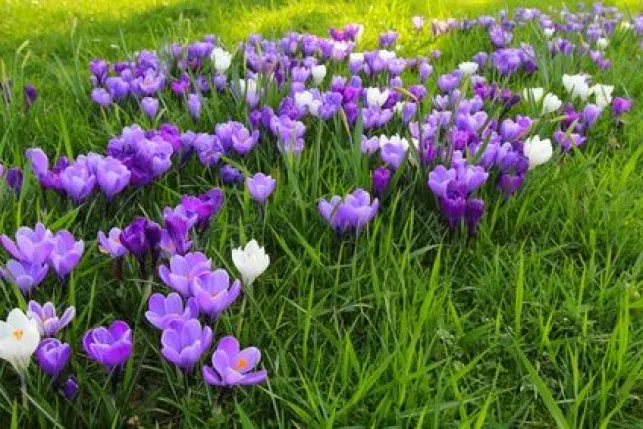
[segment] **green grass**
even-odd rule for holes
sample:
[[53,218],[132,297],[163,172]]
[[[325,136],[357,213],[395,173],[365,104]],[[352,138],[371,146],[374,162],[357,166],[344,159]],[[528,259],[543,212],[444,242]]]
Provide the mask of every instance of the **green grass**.
[[[159,354],[159,336],[143,318],[149,292],[166,290],[157,279],[142,280],[129,270],[121,283],[110,276],[109,261],[95,250],[96,231],[124,225],[143,213],[159,220],[163,206],[176,204],[180,194],[202,192],[217,183],[216,175],[193,163],[157,183],[128,194],[112,205],[95,198],[77,208],[42,192],[29,174],[20,200],[6,194],[0,201],[0,232],[13,233],[17,227],[41,221],[52,229],[68,228],[87,241],[85,256],[66,289],[51,281],[37,291],[36,300],[75,304],[79,314],[63,338],[74,347],[73,370],[82,382],[80,397],[69,403],[52,390],[49,379],[32,364],[29,381],[29,410],[19,406],[18,378],[8,365],[0,363],[0,427],[117,427],[138,422],[147,427],[263,426],[270,427],[398,426],[403,427],[642,427],[643,339],[639,293],[643,287],[643,145],[643,84],[641,51],[632,38],[613,41],[607,51],[615,67],[600,72],[586,60],[557,58],[532,77],[517,76],[508,81],[512,88],[544,86],[562,95],[561,74],[588,71],[600,82],[612,84],[636,103],[620,129],[604,114],[584,147],[533,171],[519,195],[506,201],[488,197],[489,208],[475,240],[448,233],[423,184],[400,186],[386,198],[374,224],[355,242],[336,243],[315,209],[318,198],[369,184],[367,168],[342,161],[353,156],[345,143],[350,137],[339,123],[313,124],[307,135],[307,148],[300,161],[289,166],[273,153],[257,153],[244,162],[247,171],[271,172],[279,184],[262,221],[243,189],[226,188],[227,204],[198,246],[219,266],[232,270],[230,250],[253,236],[266,245],[273,263],[248,296],[228,310],[215,325],[215,338],[234,333],[243,344],[260,346],[270,380],[262,386],[238,390],[223,399],[197,376],[185,381]],[[436,64],[436,72],[447,71],[476,52],[492,48],[482,33],[449,35],[436,41],[412,39],[410,17],[417,13],[432,17],[472,15],[525,4],[561,6],[559,2],[387,1],[307,4],[303,2],[205,2],[96,0],[79,2],[47,0],[33,3],[9,1],[0,26],[0,73],[17,83],[35,82],[41,97],[27,116],[20,112],[20,102],[0,111],[0,158],[7,165],[25,165],[24,149],[42,145],[50,155],[104,151],[108,138],[129,124],[153,125],[130,107],[106,116],[88,100],[87,60],[100,55],[113,61],[141,48],[154,48],[165,41],[189,41],[207,33],[221,35],[229,47],[252,31],[275,37],[291,29],[323,34],[329,26],[355,21],[366,24],[365,45],[372,46],[378,33],[390,27],[399,29],[404,53],[415,54],[438,47],[446,54]],[[135,328],[136,347],[116,396],[110,397],[107,375],[84,355],[79,344],[84,330],[116,318],[128,319]],[[204,105],[204,119],[196,125],[170,99],[163,118],[185,129],[211,130],[214,124],[242,114],[218,98]],[[0,317],[24,302],[12,286],[0,284]],[[625,11],[642,12],[640,3],[618,2]],[[518,39],[537,40],[535,30],[526,28]],[[540,124],[540,135],[553,132],[553,124]]]

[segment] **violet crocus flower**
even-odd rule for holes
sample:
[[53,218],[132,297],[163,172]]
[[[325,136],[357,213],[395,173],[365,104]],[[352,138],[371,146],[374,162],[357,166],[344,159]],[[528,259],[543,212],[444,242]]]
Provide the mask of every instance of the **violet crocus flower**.
[[175,321],[170,323],[168,327],[164,330],[161,339],[162,348],[161,352],[166,359],[173,363],[186,372],[191,372],[196,363],[212,344],[213,334],[211,328],[207,326],[202,327],[200,322],[196,319],[192,319],[187,321]]
[[321,199],[318,206],[321,215],[331,226],[336,231],[340,233],[350,230],[358,232],[362,230],[375,216],[379,208],[379,200],[376,198],[371,201],[370,194],[362,189],[357,188],[353,193],[346,195],[343,199],[339,196],[332,197],[331,200]]
[[464,183],[456,181],[449,181],[446,188],[444,196],[439,199],[442,211],[447,219],[450,228],[452,229],[456,227],[459,222],[465,215],[467,203],[467,191],[466,186]]
[[267,370],[253,371],[261,359],[261,353],[256,347],[250,347],[240,350],[240,346],[238,340],[232,336],[226,336],[219,341],[217,348],[212,357],[212,366],[203,366],[202,370],[204,379],[208,384],[221,387],[230,387],[238,385],[252,385],[260,383],[266,380],[267,376]]
[[212,318],[215,318],[235,301],[241,292],[241,283],[238,279],[231,282],[229,274],[224,269],[218,269],[214,271],[206,273],[196,279],[192,286],[192,294],[195,298],[202,314],[205,314]]
[[234,167],[228,164],[221,167],[219,172],[224,183],[228,184],[232,184],[243,183],[245,177],[241,171]]
[[381,48],[387,48],[393,46],[397,40],[398,36],[398,32],[391,30],[390,30],[380,34],[379,39],[379,44]]
[[69,400],[73,399],[76,395],[79,387],[79,385],[75,376],[71,374],[64,383],[62,387],[62,391],[65,397]]
[[192,225],[190,223],[190,219],[179,215],[175,215],[172,211],[166,211],[164,218],[166,228],[162,230],[161,236],[160,247],[169,254],[172,255],[176,254],[183,255],[191,248],[192,243],[189,239],[189,231]]
[[161,232],[161,228],[155,223],[144,217],[140,217],[136,219],[121,232],[120,237],[120,241],[127,250],[134,255],[143,267],[145,259],[148,252],[154,254],[155,248],[160,240]]
[[60,318],[57,315],[55,306],[50,301],[41,306],[40,304],[33,300],[28,303],[27,315],[31,317],[36,323],[42,337],[54,337],[66,326],[72,321],[75,315],[75,308],[72,306],[68,307],[63,313]]
[[21,169],[17,167],[12,167],[7,171],[5,179],[6,179],[7,183],[12,191],[18,196],[21,192],[23,181],[23,173]]
[[615,97],[612,102],[612,111],[614,116],[619,116],[631,110],[632,105],[632,101],[629,99],[621,97]]
[[84,252],[84,243],[82,240],[76,241],[73,235],[69,231],[64,230],[58,231],[54,237],[54,246],[49,256],[48,263],[56,272],[61,279],[66,278],[69,273],[73,270],[79,262]]
[[451,73],[445,74],[438,77],[437,83],[440,90],[445,93],[451,91],[457,87],[460,83],[461,79],[461,74],[458,72]]
[[61,173],[60,178],[62,187],[68,196],[78,203],[83,202],[91,193],[94,189],[96,181],[96,177],[92,173],[87,166],[80,163],[76,163],[69,166]]
[[20,261],[27,262],[34,265],[40,265],[46,262],[54,246],[53,233],[41,223],[37,223],[34,229],[26,227],[20,227],[15,234],[15,242],[9,238],[5,233],[0,236],[0,242],[7,252]]
[[0,277],[16,285],[26,296],[30,295],[34,288],[38,286],[46,278],[48,271],[48,266],[45,264],[36,264],[10,259],[6,264],[5,269],[0,268]]
[[197,278],[204,277],[207,273],[211,272],[211,261],[202,252],[190,252],[183,256],[179,255],[172,256],[169,261],[169,267],[165,265],[161,265],[158,270],[161,280],[169,287],[183,296],[187,297],[191,295],[193,286]]
[[179,207],[186,217],[195,219],[194,221],[197,228],[202,231],[206,229],[211,222],[212,217],[218,213],[222,207],[224,202],[224,192],[219,188],[214,188],[204,194],[197,196],[185,195],[181,198]]
[[103,88],[94,88],[91,93],[91,98],[95,103],[104,108],[109,107],[112,103],[112,96],[108,91]]
[[38,96],[38,93],[36,88],[33,84],[29,83],[23,87],[24,105],[24,106],[27,111],[36,100]]
[[201,97],[197,94],[189,94],[188,96],[187,103],[188,109],[192,117],[196,121],[200,117],[201,111],[202,102],[201,101]]
[[69,361],[71,356],[71,349],[70,345],[54,338],[46,338],[40,342],[35,352],[35,356],[36,360],[43,371],[55,380],[57,379]]
[[481,199],[468,199],[465,212],[465,219],[469,234],[472,236],[476,234],[477,230],[479,224],[485,209],[485,202]]
[[103,231],[99,231],[97,239],[99,244],[98,243],[98,248],[100,252],[104,254],[109,254],[113,258],[119,258],[127,253],[127,249],[123,245],[120,240],[120,236],[122,232],[118,227],[112,227],[107,236]]
[[118,367],[124,365],[131,355],[133,350],[132,332],[129,326],[126,322],[120,320],[116,320],[107,328],[102,326],[88,330],[83,338],[83,348],[90,358],[106,367],[108,371],[114,370]]
[[116,194],[121,192],[129,185],[131,177],[131,172],[119,159],[109,156],[100,160],[96,169],[96,181],[100,189],[106,196],[109,202]]
[[262,173],[258,173],[246,179],[248,190],[253,200],[263,205],[276,188],[276,180],[273,178]]
[[159,106],[159,100],[155,98],[149,97],[144,97],[141,101],[141,108],[144,113],[151,119],[155,118],[157,114]]
[[196,301],[193,297],[188,298],[184,307],[183,300],[179,294],[172,292],[167,297],[159,293],[152,294],[148,301],[148,310],[145,314],[146,319],[155,327],[162,330],[167,328],[171,322],[177,321],[186,321],[199,317],[199,309]]
[[378,167],[373,171],[372,176],[373,187],[374,193],[377,197],[381,198],[386,190],[390,181],[391,175],[391,171],[384,167]]

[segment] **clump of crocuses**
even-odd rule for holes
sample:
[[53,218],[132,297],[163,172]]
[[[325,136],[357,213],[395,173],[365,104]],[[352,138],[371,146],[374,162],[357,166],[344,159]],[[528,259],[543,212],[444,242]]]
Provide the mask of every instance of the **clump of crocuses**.
[[340,196],[335,196],[328,200],[324,199],[320,200],[318,207],[321,215],[331,226],[338,233],[343,233],[351,231],[356,232],[360,232],[374,218],[378,211],[379,207],[379,200],[375,198],[371,200],[370,194],[366,191],[362,189],[357,189],[343,198]]

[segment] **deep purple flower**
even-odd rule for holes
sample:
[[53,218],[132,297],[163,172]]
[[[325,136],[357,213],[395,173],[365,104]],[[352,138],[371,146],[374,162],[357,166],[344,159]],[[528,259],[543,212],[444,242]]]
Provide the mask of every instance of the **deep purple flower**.
[[76,395],[79,387],[79,385],[75,376],[71,375],[65,382],[63,385],[63,393],[65,397],[69,400],[73,399]]
[[371,201],[370,194],[362,189],[356,189],[353,193],[346,195],[343,199],[339,196],[334,196],[330,200],[322,199],[319,201],[318,208],[322,217],[330,224],[332,228],[338,232],[343,232],[350,230],[361,231],[375,216],[379,208],[379,200],[376,198]]
[[195,298],[202,314],[205,314],[212,318],[215,318],[235,301],[239,295],[241,290],[241,284],[239,280],[231,281],[227,272],[221,268],[214,271],[206,273],[196,279],[192,286],[192,294]]
[[24,102],[25,109],[29,109],[31,106],[36,100],[38,96],[38,93],[34,85],[30,83],[29,83],[24,86],[23,90]]
[[162,231],[160,245],[168,254],[172,255],[176,254],[183,255],[191,248],[192,243],[189,239],[189,231],[192,225],[190,223],[190,219],[183,216],[177,215],[167,210],[164,215],[165,227]]
[[191,371],[196,363],[211,345],[213,336],[211,328],[207,326],[203,327],[197,319],[193,319],[186,321],[172,321],[167,328],[163,330],[161,341],[162,347],[161,352],[165,358],[187,372]]
[[379,167],[372,171],[372,178],[374,194],[378,197],[381,198],[386,190],[390,181],[391,177],[391,171],[384,167]]
[[34,265],[41,265],[47,260],[54,246],[53,234],[41,223],[37,223],[34,229],[26,227],[20,227],[15,234],[15,242],[3,233],[0,237],[0,241],[7,252],[20,261],[27,262]]
[[132,331],[126,322],[118,320],[114,320],[108,328],[102,326],[88,330],[83,338],[83,347],[90,358],[103,365],[110,371],[123,364],[128,360],[131,355],[133,350]]
[[36,322],[41,335],[45,337],[54,337],[66,326],[71,322],[75,315],[75,309],[73,306],[67,307],[59,319],[56,313],[56,309],[52,302],[48,302],[41,306],[40,304],[33,300],[28,303],[27,314]]
[[157,114],[159,106],[159,100],[155,98],[150,97],[146,97],[141,100],[141,108],[146,115],[151,119],[155,118]]
[[468,231],[471,236],[475,235],[479,224],[485,209],[485,202],[481,199],[469,199],[467,202],[465,214],[465,220],[467,225]]
[[55,380],[57,378],[68,363],[71,356],[71,348],[69,344],[64,343],[57,339],[53,338],[48,338],[41,341],[35,352],[35,356],[36,360],[43,371]]
[[559,130],[559,131],[554,132],[553,136],[555,140],[559,143],[563,151],[567,152],[573,147],[578,147],[582,145],[586,141],[586,137],[582,136],[581,134],[575,133],[567,133]]
[[241,350],[237,339],[231,336],[226,336],[219,341],[217,348],[212,357],[212,366],[203,366],[203,377],[208,384],[221,387],[231,387],[237,385],[251,385],[260,383],[266,380],[267,376],[267,370],[252,371],[257,365],[261,358],[261,353],[257,348],[251,347]]
[[444,215],[447,219],[450,228],[452,229],[456,227],[459,222],[465,215],[467,203],[467,189],[464,183],[456,181],[449,181],[444,196],[440,198],[440,206]]
[[120,241],[120,237],[122,232],[119,228],[113,227],[109,232],[107,236],[103,231],[99,231],[97,239],[98,241],[98,248],[100,252],[104,254],[109,254],[113,258],[118,258],[126,254],[127,250]]
[[522,185],[525,177],[525,173],[513,174],[503,173],[499,179],[498,186],[502,192],[504,197],[507,198],[515,193]]
[[160,240],[161,230],[157,224],[143,217],[138,217],[120,233],[120,241],[127,250],[135,256],[142,265],[148,252],[153,252],[155,247]]
[[612,111],[615,116],[619,116],[626,112],[630,111],[633,102],[629,99],[621,97],[615,97],[612,102]]
[[19,195],[21,191],[23,183],[23,173],[21,169],[17,167],[12,167],[7,171],[6,175],[6,179],[7,183],[13,192],[17,195]]
[[109,156],[100,160],[96,169],[96,181],[100,189],[106,196],[109,201],[117,194],[121,192],[129,185],[131,177],[131,173],[129,170],[119,159]]
[[35,264],[28,262],[24,262],[11,259],[7,261],[5,269],[0,268],[0,277],[16,285],[26,295],[30,295],[33,289],[41,283],[47,275],[48,271],[48,266],[45,264]]
[[206,193],[199,196],[184,195],[181,199],[179,208],[189,218],[195,217],[195,223],[197,227],[202,230],[206,229],[209,225],[213,216],[217,214],[223,206],[224,200],[224,196],[223,191],[219,188],[214,188]]
[[220,170],[220,174],[222,179],[224,183],[230,184],[241,183],[244,181],[245,177],[242,172],[227,163],[226,165],[222,166]]
[[97,84],[103,84],[108,75],[109,71],[109,63],[102,59],[98,58],[93,60],[89,64],[89,69],[92,74],[95,78]]
[[150,296],[148,303],[148,310],[145,314],[146,319],[155,327],[162,330],[167,328],[171,322],[179,320],[184,321],[196,318],[200,315],[197,303],[195,299],[191,297],[187,299],[185,306],[180,295],[176,293],[170,293],[167,297],[159,293],[156,293]]
[[252,198],[260,204],[264,204],[268,197],[272,194],[276,187],[276,180],[270,176],[268,176],[262,173],[258,173],[253,176],[246,179],[248,190]]
[[590,103],[586,105],[582,112],[582,118],[584,126],[588,128],[592,126],[596,121],[599,117],[602,111],[602,110],[599,106]]
[[79,262],[84,252],[84,242],[81,240],[75,241],[74,236],[68,231],[62,230],[57,232],[54,238],[54,246],[49,256],[48,263],[56,272],[60,278],[65,278],[76,266]]
[[106,108],[110,106],[112,102],[112,96],[108,91],[103,88],[94,88],[91,93],[91,98],[94,102],[102,107]]
[[159,275],[162,281],[169,287],[175,291],[186,297],[191,295],[194,282],[199,278],[204,276],[211,271],[211,261],[201,252],[186,253],[186,256],[176,255],[172,256],[169,261],[169,267],[165,265],[159,266]]

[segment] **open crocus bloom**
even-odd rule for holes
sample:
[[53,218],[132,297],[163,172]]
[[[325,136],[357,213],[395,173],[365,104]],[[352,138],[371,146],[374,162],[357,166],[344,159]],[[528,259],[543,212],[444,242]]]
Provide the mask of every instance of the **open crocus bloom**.
[[42,336],[49,337],[53,337],[72,321],[75,315],[75,308],[72,306],[68,307],[59,318],[56,313],[56,309],[52,302],[48,302],[41,306],[37,301],[30,301],[28,304],[28,308],[27,315],[31,317],[36,323],[39,331]]
[[227,336],[219,341],[217,348],[212,357],[212,367],[208,366],[203,366],[203,375],[206,382],[214,386],[229,387],[237,385],[251,385],[260,383],[266,380],[267,376],[267,370],[252,371],[261,360],[261,353],[257,348],[251,347],[241,350],[238,340],[232,336]]
[[168,327],[170,323],[179,320],[186,321],[198,317],[199,310],[195,299],[191,297],[186,301],[185,307],[180,295],[176,293],[170,293],[167,297],[159,293],[156,293],[150,296],[148,303],[148,310],[145,314],[148,321],[155,327],[159,329],[164,329]]
[[133,350],[132,332],[128,324],[120,320],[116,320],[107,328],[103,326],[88,330],[83,339],[83,347],[90,358],[103,365],[110,371],[114,368],[125,363],[131,355]]
[[13,309],[9,314],[6,321],[0,321],[0,358],[9,361],[19,374],[23,375],[29,364],[31,356],[37,348],[40,341],[40,334],[37,327],[36,322],[31,319],[19,309]]

